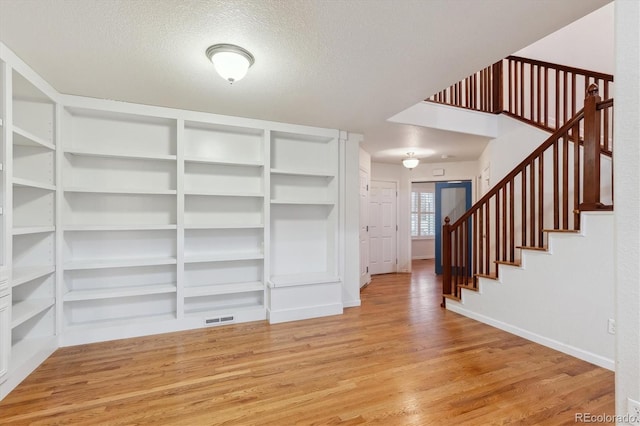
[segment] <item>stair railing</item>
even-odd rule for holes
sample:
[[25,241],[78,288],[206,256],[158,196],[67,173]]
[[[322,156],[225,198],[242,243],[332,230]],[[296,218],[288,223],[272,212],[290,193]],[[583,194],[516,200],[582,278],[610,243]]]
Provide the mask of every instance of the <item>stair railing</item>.
[[[510,56],[431,96],[427,101],[490,113],[503,113],[545,130],[553,132],[563,125],[583,107],[584,93],[591,84],[596,84],[606,100],[613,91],[613,75],[595,72],[578,68],[514,56]],[[606,117],[602,124],[605,135],[611,123]]]
[[557,230],[574,231],[580,228],[580,211],[612,209],[613,186],[611,173],[601,173],[605,166],[613,170],[612,159],[601,154],[611,151],[612,130],[603,124],[612,122],[613,100],[600,101],[597,84],[592,84],[588,89],[583,108],[570,118],[541,145],[526,158],[453,224],[447,217],[443,228],[443,297],[459,299],[462,288],[478,289],[478,277],[498,278],[498,264],[519,264],[519,249],[525,248],[541,250],[545,249],[545,230]]

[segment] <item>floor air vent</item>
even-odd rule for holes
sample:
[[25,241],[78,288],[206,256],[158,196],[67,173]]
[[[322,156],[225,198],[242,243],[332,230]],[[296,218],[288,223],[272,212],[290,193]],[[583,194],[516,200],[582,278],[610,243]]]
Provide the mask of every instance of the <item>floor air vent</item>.
[[204,323],[205,326],[213,326],[231,322],[233,322],[234,318],[234,316],[229,316],[215,317],[209,318],[205,318]]

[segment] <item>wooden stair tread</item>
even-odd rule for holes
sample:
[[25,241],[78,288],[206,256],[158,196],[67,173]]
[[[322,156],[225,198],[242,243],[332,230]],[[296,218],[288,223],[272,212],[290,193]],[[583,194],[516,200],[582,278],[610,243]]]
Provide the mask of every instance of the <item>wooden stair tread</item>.
[[484,278],[495,280],[499,280],[498,279],[497,275],[483,274],[475,274],[475,277]]
[[513,266],[520,267],[522,263],[518,262],[502,261],[494,261],[495,264],[502,265]]
[[460,300],[461,302],[461,298],[448,294],[444,294],[443,296],[444,298],[454,300],[459,302]]
[[564,229],[543,229],[543,232],[552,233],[578,233],[582,232],[580,230]]
[[548,247],[527,246],[526,246],[518,246],[515,248],[524,250],[543,251],[548,251]]
[[459,288],[465,289],[477,292],[480,290],[472,285],[458,285]]

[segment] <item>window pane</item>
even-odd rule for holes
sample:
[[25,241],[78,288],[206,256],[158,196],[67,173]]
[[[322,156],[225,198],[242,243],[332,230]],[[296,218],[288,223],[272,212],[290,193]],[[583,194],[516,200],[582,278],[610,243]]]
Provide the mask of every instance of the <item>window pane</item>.
[[412,192],[411,195],[411,211],[414,212],[418,212],[418,199],[419,193],[415,192]]
[[416,213],[412,213],[411,216],[411,236],[418,236],[418,214]]

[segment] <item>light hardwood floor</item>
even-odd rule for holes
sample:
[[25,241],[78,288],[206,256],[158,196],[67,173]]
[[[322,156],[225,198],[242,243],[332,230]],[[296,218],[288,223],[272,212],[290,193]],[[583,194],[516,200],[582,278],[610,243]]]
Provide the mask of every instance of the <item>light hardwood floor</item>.
[[0,424],[51,424],[330,425],[376,424],[385,425],[461,425],[522,424],[549,425],[574,424],[575,413],[614,414],[614,376],[611,372],[439,308],[439,284],[430,261],[416,261],[413,274],[378,275],[362,292],[362,307],[346,309],[344,315],[275,325],[259,322],[64,348],[60,349],[0,403]]

